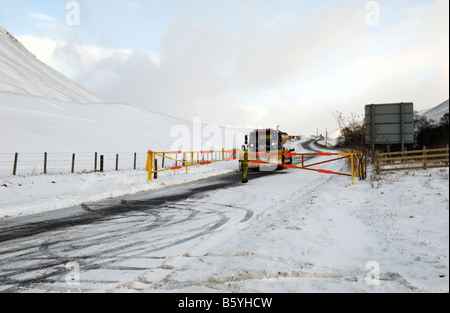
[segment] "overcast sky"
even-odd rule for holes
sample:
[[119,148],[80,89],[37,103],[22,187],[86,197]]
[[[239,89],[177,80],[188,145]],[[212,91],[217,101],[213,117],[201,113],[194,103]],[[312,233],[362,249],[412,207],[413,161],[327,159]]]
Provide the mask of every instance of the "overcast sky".
[[443,0],[223,0],[82,0],[76,1],[54,0],[0,0],[0,25],[15,36],[40,59],[107,101],[139,105],[150,110],[185,118],[201,117],[202,121],[219,125],[276,126],[293,134],[313,135],[318,127],[321,134],[336,129],[337,125],[333,112],[339,111],[348,117],[351,113],[363,115],[365,104],[414,101],[415,111],[433,107],[449,98],[449,0]]

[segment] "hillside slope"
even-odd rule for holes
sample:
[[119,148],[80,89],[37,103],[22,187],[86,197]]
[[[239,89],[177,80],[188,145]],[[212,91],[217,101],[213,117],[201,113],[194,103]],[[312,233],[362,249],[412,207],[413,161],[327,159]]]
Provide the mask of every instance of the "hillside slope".
[[[2,143],[0,153],[79,152],[92,152],[97,151],[120,152],[144,152],[148,150],[163,151],[172,150],[209,149],[213,147],[220,148],[231,148],[236,145],[242,144],[244,136],[239,129],[227,129],[199,123],[149,111],[134,105],[102,103],[92,104],[75,103],[36,97],[16,95],[8,93],[0,92],[0,131]],[[195,133],[201,139],[197,140],[192,139]]]
[[104,101],[83,88],[39,60],[30,52],[13,36],[4,29],[0,27],[0,91],[23,95],[44,97],[54,99],[72,102],[85,103],[100,103]]
[[447,100],[442,103],[432,108],[424,110],[419,112],[419,115],[424,116],[428,119],[437,123],[438,123],[445,113],[449,113],[449,100]]

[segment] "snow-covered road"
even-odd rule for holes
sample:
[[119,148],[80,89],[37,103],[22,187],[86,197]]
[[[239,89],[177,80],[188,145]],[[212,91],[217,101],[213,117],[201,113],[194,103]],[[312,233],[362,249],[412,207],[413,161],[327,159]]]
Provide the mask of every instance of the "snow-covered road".
[[[311,171],[285,170],[260,177],[252,176],[248,184],[237,183],[228,187],[201,192],[191,192],[196,184],[200,189],[220,180],[213,178],[148,193],[144,193],[77,206],[68,211],[53,211],[52,216],[62,218],[67,214],[68,225],[50,231],[0,242],[0,291],[11,292],[213,292],[448,292],[449,276],[449,240],[448,169],[433,170],[387,173],[380,179],[373,177],[353,185],[348,177],[319,174]],[[70,217],[82,216],[81,211],[96,219],[88,223],[70,223]],[[330,170],[348,172],[348,163],[341,161],[327,165]],[[180,192],[190,196],[179,199],[170,196]],[[162,194],[172,200],[160,202]],[[1,222],[4,227],[9,223],[7,218]]]

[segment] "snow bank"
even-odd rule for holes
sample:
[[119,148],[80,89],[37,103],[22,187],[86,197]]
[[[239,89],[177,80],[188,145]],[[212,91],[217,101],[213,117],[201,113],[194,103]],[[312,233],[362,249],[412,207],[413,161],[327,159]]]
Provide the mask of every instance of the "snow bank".
[[[222,203],[235,214],[237,222],[226,224],[214,232],[170,250],[147,254],[146,257],[159,262],[150,269],[146,267],[133,278],[129,277],[120,283],[106,286],[104,290],[112,292],[134,291],[147,292],[306,292],[449,292],[449,278],[449,172],[447,168],[386,173],[379,177],[374,175],[366,181],[358,181],[353,186],[347,177],[320,174],[308,171],[284,170],[282,174],[251,180],[249,184],[217,191],[201,199],[208,209],[225,213]],[[327,165],[330,170],[345,171],[349,165],[344,162],[337,162]],[[242,208],[253,213],[250,219],[239,220],[238,215]],[[202,210],[200,203],[195,209]]]
[[[183,223],[171,227],[151,228],[144,233],[128,234],[127,240],[136,241],[151,240],[139,250],[139,256],[134,257],[135,251],[118,250],[123,256],[108,267],[82,267],[80,285],[71,289],[64,281],[36,286],[40,292],[53,288],[75,292],[79,287],[85,292],[340,292],[449,292],[449,170],[437,169],[386,172],[377,177],[371,170],[367,181],[357,181],[352,185],[349,177],[321,174],[311,171],[285,169],[269,176],[252,179],[246,184],[206,193],[200,199],[189,199],[175,207],[161,210],[161,214],[175,214]],[[208,176],[221,174],[236,170],[237,161],[230,161],[190,169],[188,176],[182,171],[161,175],[157,181],[146,182],[146,172],[65,175],[59,176],[11,177],[3,181],[8,186],[0,186],[1,212],[13,216],[22,215],[143,191],[144,193],[125,197],[130,200],[145,199],[145,193]],[[349,172],[349,163],[342,160],[322,166],[327,169],[339,172]],[[83,234],[90,237],[103,236],[105,231],[100,224],[90,227],[83,226]],[[81,245],[73,250],[66,251],[67,257],[92,254],[91,247]],[[209,232],[201,232],[215,223],[222,214],[225,223]],[[111,232],[120,231],[120,222],[104,221]],[[142,216],[131,215],[124,222],[128,228],[131,221],[142,223]],[[186,231],[202,233],[186,241]],[[196,218],[187,219],[193,213],[188,208],[195,204]],[[116,242],[109,242],[104,248],[111,252]],[[318,157],[308,162],[320,162],[328,157]],[[303,152],[301,145],[297,142],[296,151]],[[117,244],[126,246],[127,242],[123,240]]]
[[238,170],[237,161],[230,161],[195,167],[190,167],[187,175],[184,169],[174,171],[162,172],[158,174],[159,179],[151,182],[147,182],[147,171],[130,171],[56,175],[42,175],[25,177],[13,176],[0,179],[0,218],[19,216],[55,210],[101,200],[155,190],[227,173]]

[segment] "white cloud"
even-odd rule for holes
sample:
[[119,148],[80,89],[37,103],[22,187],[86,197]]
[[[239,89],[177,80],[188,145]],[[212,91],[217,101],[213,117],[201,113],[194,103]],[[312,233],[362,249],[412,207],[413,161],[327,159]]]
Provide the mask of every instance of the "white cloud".
[[[403,18],[389,25],[383,25],[383,14],[378,27],[372,28],[365,23],[366,12],[363,4],[348,1],[321,6],[300,22],[295,21],[295,12],[283,12],[270,16],[260,2],[245,1],[235,5],[234,14],[245,15],[246,22],[237,19],[236,24],[241,26],[240,31],[227,31],[225,25],[212,22],[219,13],[232,14],[224,4],[200,1],[205,7],[179,7],[171,27],[166,30],[159,52],[121,50],[92,46],[85,46],[26,37],[18,38],[42,60],[64,73],[106,100],[136,104],[160,112],[187,118],[202,116],[202,121],[220,124],[234,124],[247,125],[276,124],[295,133],[314,133],[317,126],[323,131],[337,126],[333,116],[334,110],[348,113],[362,110],[365,104],[396,101],[414,101],[418,110],[440,104],[448,95],[448,26],[448,12],[448,1],[438,1],[410,7]],[[387,14],[386,2],[381,4],[382,13]],[[208,18],[202,8],[213,13]]]
[[52,66],[53,58],[52,59],[53,52],[57,46],[57,42],[53,40],[40,38],[31,36],[17,36],[17,39],[30,51],[40,60],[45,63]]
[[44,23],[50,23],[61,24],[64,22],[62,21],[57,19],[49,16],[45,14],[39,13],[30,13],[30,18],[35,21],[37,22]]

